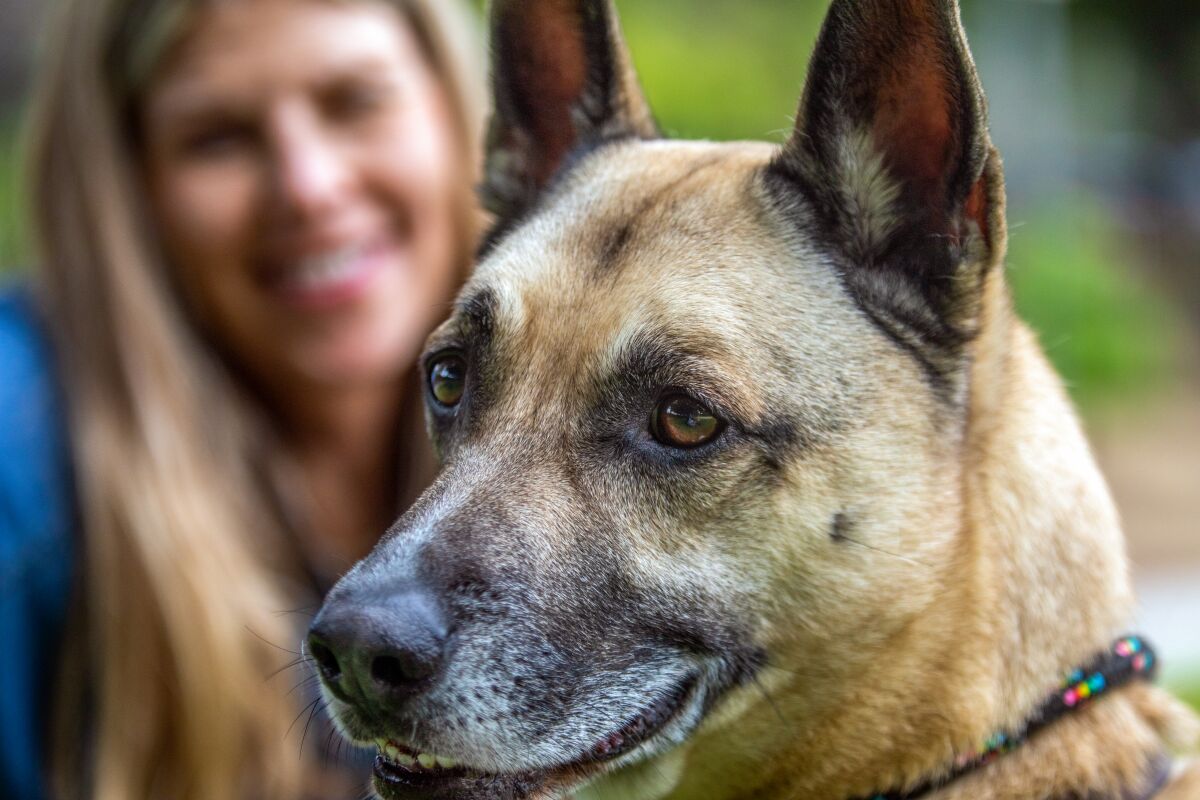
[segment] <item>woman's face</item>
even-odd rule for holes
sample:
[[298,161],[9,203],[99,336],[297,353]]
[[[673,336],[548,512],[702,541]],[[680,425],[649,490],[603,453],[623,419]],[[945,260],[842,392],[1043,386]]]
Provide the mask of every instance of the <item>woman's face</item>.
[[394,9],[378,2],[334,3],[317,0],[238,0],[208,4],[152,81],[143,102],[144,158],[152,207],[177,282],[190,311],[220,347],[278,398],[296,389],[392,381],[413,363],[427,330],[444,315],[454,281],[456,188],[466,176],[458,162],[448,101],[410,29]]

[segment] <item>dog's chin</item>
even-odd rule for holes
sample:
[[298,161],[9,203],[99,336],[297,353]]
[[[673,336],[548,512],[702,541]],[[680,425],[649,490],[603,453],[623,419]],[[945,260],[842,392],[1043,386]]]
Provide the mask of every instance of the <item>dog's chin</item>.
[[562,797],[609,770],[638,761],[684,739],[695,728],[703,714],[697,677],[691,677],[679,683],[673,691],[650,704],[622,727],[599,736],[595,744],[575,761],[533,769],[508,772],[488,772],[477,770],[444,757],[423,754],[394,739],[376,741],[380,748],[374,764],[373,789],[382,800],[550,800]]

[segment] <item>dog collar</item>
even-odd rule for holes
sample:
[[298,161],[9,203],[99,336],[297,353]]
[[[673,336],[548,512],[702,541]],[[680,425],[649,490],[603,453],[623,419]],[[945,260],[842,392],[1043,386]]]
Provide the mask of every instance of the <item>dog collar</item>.
[[[1142,637],[1130,635],[1120,638],[1082,667],[1067,674],[1059,688],[1049,696],[1019,730],[1008,732],[1002,731],[993,735],[976,751],[964,754],[956,759],[952,767],[941,777],[928,780],[911,789],[875,794],[857,800],[916,800],[946,786],[967,774],[990,763],[998,757],[1017,748],[1033,735],[1058,719],[1089,704],[1102,695],[1135,679],[1153,680],[1157,668],[1157,659],[1153,650]],[[1162,779],[1158,779],[1143,800],[1153,796],[1162,785]]]

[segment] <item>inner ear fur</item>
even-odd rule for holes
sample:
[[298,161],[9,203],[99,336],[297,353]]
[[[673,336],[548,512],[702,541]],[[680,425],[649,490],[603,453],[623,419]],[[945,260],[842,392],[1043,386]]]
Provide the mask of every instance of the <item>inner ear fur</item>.
[[490,7],[493,107],[488,134],[485,175],[481,193],[485,206],[495,214],[502,225],[523,213],[576,151],[613,139],[629,137],[654,138],[659,133],[631,65],[611,0],[493,0]]
[[833,0],[815,48],[793,135],[769,170],[804,198],[821,236],[842,255],[843,269],[860,300],[872,303],[877,313],[903,318],[904,338],[933,338],[949,344],[969,336],[973,306],[971,292],[980,290],[983,280],[963,280],[970,265],[990,264],[1001,247],[1001,225],[990,211],[1002,204],[999,165],[987,135],[985,103],[954,0]]

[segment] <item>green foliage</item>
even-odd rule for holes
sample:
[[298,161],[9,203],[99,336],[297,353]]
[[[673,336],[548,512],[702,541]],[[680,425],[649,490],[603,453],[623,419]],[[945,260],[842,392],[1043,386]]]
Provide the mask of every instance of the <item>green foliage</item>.
[[825,4],[767,0],[750,5],[736,0],[711,0],[701,3],[690,0],[657,0],[653,2],[617,1],[622,23],[639,76],[662,127],[672,135],[688,138],[783,140],[790,131],[811,50],[824,15]]
[[1178,692],[1181,699],[1188,703],[1192,708],[1200,712],[1200,677],[1197,677],[1182,689]]
[[1184,663],[1172,658],[1170,663],[1163,673],[1160,680],[1162,687],[1200,714],[1200,663],[1192,659]]
[[1120,237],[1114,220],[1101,208],[1080,198],[1065,198],[1060,202],[1022,211],[1010,209],[1008,272],[1019,312],[1039,335],[1048,355],[1066,381],[1075,399],[1087,410],[1129,400],[1162,385],[1174,361],[1179,325],[1178,313],[1162,296],[1155,293],[1138,271],[1136,255]]
[[12,113],[7,114],[0,108],[0,275],[7,273],[17,266],[25,263],[27,258],[26,239],[24,233],[24,212],[19,190],[20,172],[16,132],[17,126],[16,115]]

